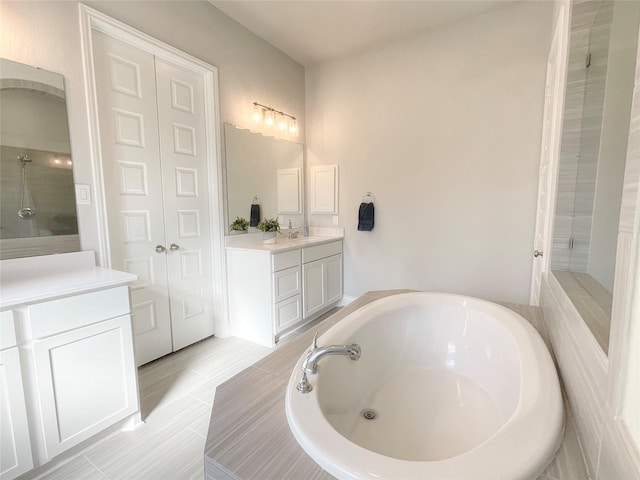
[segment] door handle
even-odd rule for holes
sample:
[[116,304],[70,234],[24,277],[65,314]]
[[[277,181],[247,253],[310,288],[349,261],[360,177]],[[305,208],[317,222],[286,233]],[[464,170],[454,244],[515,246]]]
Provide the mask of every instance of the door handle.
[[180,246],[174,243],[172,243],[169,248],[172,251],[176,251],[180,249]]
[[155,248],[156,253],[162,253],[166,251],[166,247],[165,247],[162,245],[157,245]]
[[543,251],[535,250],[534,249],[534,254],[533,252],[534,257],[543,257]]

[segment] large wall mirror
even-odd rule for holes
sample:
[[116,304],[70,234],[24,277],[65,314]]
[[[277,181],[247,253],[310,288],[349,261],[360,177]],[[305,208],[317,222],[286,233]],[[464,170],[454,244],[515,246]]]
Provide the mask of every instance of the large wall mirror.
[[227,180],[227,206],[229,224],[239,217],[251,221],[252,204],[259,204],[260,219],[271,218],[278,218],[282,229],[288,227],[290,221],[293,228],[302,226],[304,217],[303,208],[303,146],[297,143],[267,136],[226,123],[224,127]]
[[640,19],[640,2],[599,0],[574,3],[572,9],[570,44],[562,138],[559,161],[558,184],[551,263],[552,271],[574,304],[604,352],[608,351],[614,273],[623,182],[635,70],[638,27]]
[[80,250],[69,135],[63,76],[4,59],[0,59],[0,259],[12,258]]

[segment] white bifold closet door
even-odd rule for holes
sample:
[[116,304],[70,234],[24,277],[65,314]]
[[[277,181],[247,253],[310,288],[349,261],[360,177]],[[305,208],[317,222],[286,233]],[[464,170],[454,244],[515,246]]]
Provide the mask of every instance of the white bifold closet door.
[[107,210],[111,263],[112,268],[128,271],[140,277],[131,290],[136,353],[138,366],[213,334],[213,314],[210,218],[204,102],[204,81],[202,76],[99,32],[93,32],[93,48],[103,173]]

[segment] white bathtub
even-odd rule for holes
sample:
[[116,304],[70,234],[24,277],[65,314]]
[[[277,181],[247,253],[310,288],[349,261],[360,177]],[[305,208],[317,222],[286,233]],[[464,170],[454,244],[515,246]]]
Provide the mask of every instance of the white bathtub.
[[[560,443],[563,429],[563,405],[558,379],[550,354],[536,330],[521,316],[499,305],[469,297],[432,293],[409,293],[384,298],[369,304],[350,314],[318,339],[318,346],[355,343],[361,346],[361,358],[355,361],[346,356],[328,356],[320,360],[316,374],[308,375],[313,391],[302,394],[295,388],[301,377],[302,356],[292,373],[286,396],[286,412],[290,428],[302,448],[326,471],[341,479],[532,479],[542,472],[552,459]],[[368,409],[375,410],[374,420],[366,420],[361,413]]]

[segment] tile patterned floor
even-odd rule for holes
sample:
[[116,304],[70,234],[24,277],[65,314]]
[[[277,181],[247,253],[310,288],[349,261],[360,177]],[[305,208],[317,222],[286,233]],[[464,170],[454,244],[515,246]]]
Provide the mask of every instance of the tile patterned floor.
[[139,368],[139,378],[142,414],[145,424],[133,431],[120,431],[87,446],[74,457],[35,478],[46,480],[129,480],[203,479],[203,451],[216,387],[274,350],[233,337],[223,339],[212,337],[199,343]]
[[[57,463],[53,462],[49,469],[36,475],[27,474],[19,479],[61,480],[203,480],[203,453],[216,387],[270,353],[272,349],[233,337],[223,339],[212,337],[138,369],[142,416],[145,424],[132,431],[119,431],[95,442],[87,444],[73,456]],[[570,480],[587,479],[572,421],[568,414],[564,441],[555,460],[537,480]],[[308,328],[312,328],[336,310],[322,316]],[[517,306],[508,306],[517,311]]]

